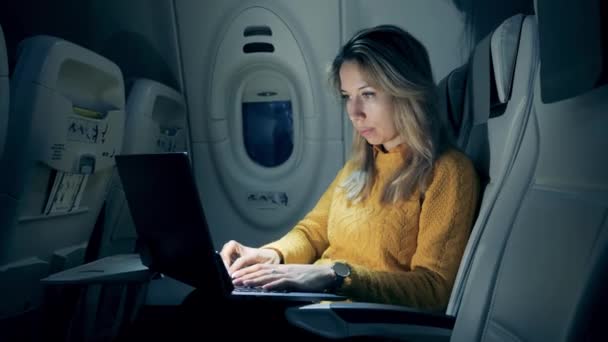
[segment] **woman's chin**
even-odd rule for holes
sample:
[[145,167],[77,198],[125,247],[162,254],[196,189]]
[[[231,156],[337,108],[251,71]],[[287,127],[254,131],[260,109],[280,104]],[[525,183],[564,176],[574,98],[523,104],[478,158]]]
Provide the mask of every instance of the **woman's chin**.
[[361,135],[366,141],[368,144],[373,145],[377,145],[381,143],[381,142],[377,140],[379,139],[375,139],[375,137],[370,135]]

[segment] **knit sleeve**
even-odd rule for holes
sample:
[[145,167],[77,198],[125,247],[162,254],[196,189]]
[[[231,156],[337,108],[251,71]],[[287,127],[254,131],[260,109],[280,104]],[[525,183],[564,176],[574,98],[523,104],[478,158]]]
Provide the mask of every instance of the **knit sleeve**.
[[284,263],[292,263],[307,264],[312,263],[320,257],[328,246],[327,229],[327,225],[330,209],[334,194],[346,167],[346,165],[339,173],[323,194],[313,209],[300,221],[296,224],[294,228],[279,240],[263,246],[261,248],[268,248],[276,250],[280,255]]
[[471,162],[463,154],[454,151],[443,156],[436,163],[431,182],[426,192],[421,208],[416,250],[412,258],[410,270],[401,272],[376,271],[356,265],[351,265],[352,273],[340,290],[354,300],[404,305],[431,310],[442,310],[446,307],[465,246],[467,242],[477,206],[479,188],[478,179]]

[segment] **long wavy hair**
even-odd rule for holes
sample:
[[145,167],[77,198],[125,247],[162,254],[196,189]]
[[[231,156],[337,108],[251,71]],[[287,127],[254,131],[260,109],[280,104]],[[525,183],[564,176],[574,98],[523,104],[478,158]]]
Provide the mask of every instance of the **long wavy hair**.
[[[392,118],[395,128],[407,147],[404,151],[404,164],[390,178],[381,197],[382,203],[393,203],[410,198],[418,189],[423,196],[435,161],[444,146],[440,130],[436,95],[436,89],[426,48],[410,34],[397,26],[389,25],[382,25],[359,31],[340,49],[330,68],[330,81],[339,95],[341,90],[340,69],[344,63],[356,63],[369,84],[386,92],[390,95],[394,110]],[[354,169],[341,185],[345,190],[348,199],[354,202],[362,201],[370,195],[376,175],[373,147],[354,129],[351,157]]]

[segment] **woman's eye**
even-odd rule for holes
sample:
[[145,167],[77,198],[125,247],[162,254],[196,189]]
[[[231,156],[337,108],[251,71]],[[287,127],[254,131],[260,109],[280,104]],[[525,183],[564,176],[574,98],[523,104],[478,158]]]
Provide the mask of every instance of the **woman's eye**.
[[349,96],[345,94],[341,94],[341,98],[344,102],[345,101],[349,99]]
[[373,92],[365,92],[361,94],[363,95],[362,96],[367,99],[370,99],[374,97],[375,95],[375,93]]

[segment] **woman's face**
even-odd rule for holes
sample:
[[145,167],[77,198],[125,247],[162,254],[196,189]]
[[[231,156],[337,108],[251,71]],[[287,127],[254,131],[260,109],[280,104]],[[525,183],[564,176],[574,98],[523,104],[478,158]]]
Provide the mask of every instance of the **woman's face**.
[[362,137],[366,139],[369,144],[374,145],[382,145],[387,151],[402,143],[392,119],[393,111],[393,105],[389,94],[380,89],[372,87],[366,80],[357,63],[347,62],[341,65],[339,76],[340,74],[341,92],[346,104],[346,109],[353,126]]

